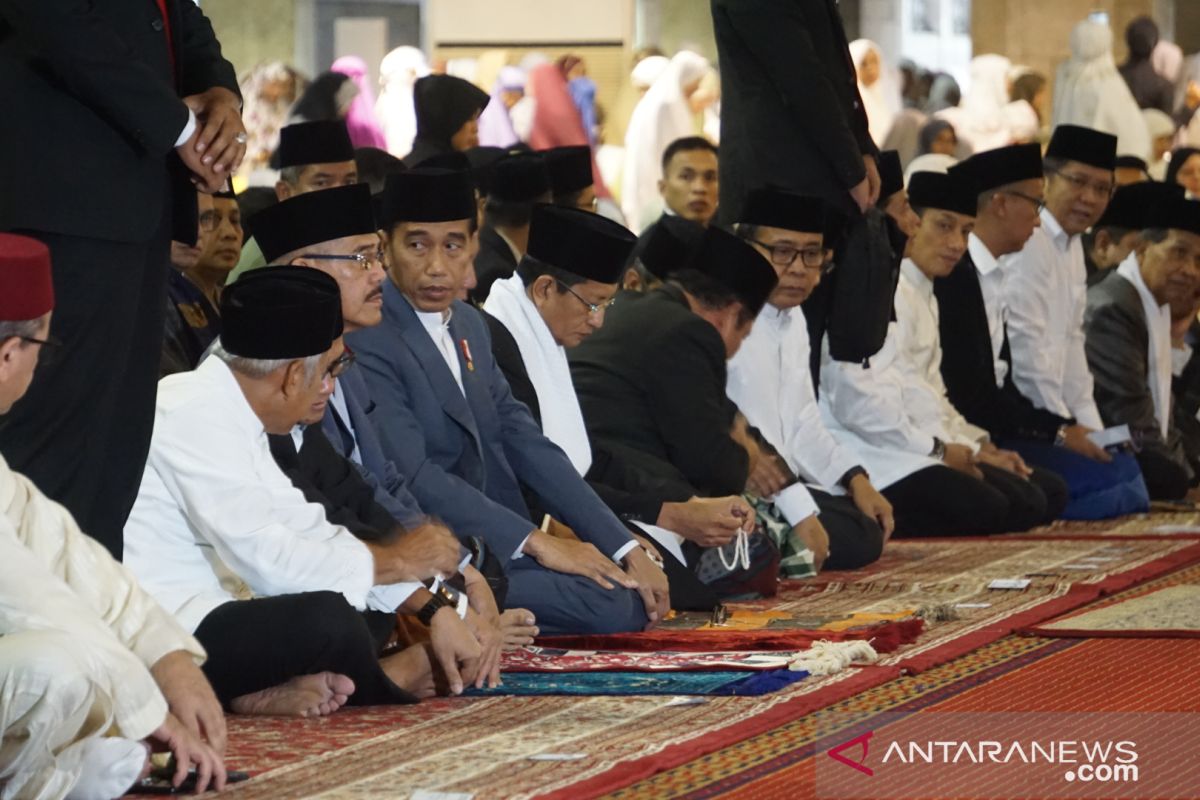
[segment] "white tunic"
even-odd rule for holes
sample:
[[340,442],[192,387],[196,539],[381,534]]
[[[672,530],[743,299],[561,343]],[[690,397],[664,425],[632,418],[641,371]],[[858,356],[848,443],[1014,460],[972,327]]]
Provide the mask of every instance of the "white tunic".
[[906,408],[909,418],[921,429],[932,433],[945,442],[968,445],[975,453],[988,437],[987,432],[969,423],[950,402],[941,372],[942,351],[940,344],[939,309],[932,282],[911,259],[903,259],[895,301],[897,345],[897,369],[903,377]]
[[1136,253],[1132,253],[1117,267],[1117,276],[1131,283],[1137,291],[1143,307],[1148,329],[1148,381],[1161,434],[1167,440],[1170,425],[1172,395],[1171,390],[1173,367],[1172,363],[1171,316],[1169,304],[1160,305],[1144,282],[1138,262]]
[[[39,492],[28,479],[16,473],[0,457],[0,729],[4,737],[0,745],[0,796],[61,797],[74,782],[78,765],[64,751],[85,736],[106,734],[141,740],[158,728],[167,716],[167,705],[148,669],[170,651],[185,651],[201,664],[205,653],[198,643],[136,583],[132,575],[99,544],[81,532],[68,511]],[[68,676],[78,676],[78,691],[64,692]]]
[[904,377],[897,365],[897,332],[893,322],[879,352],[865,364],[835,361],[830,357],[827,338],[823,345],[819,404],[826,426],[837,440],[856,454],[877,488],[884,489],[913,473],[941,462],[931,457],[934,435],[921,429],[908,415],[906,410],[911,391],[906,398]]
[[1001,357],[1005,336],[1005,329],[1007,316],[1004,303],[1005,275],[1005,263],[1011,259],[1007,256],[997,259],[982,240],[972,233],[968,237],[968,250],[976,270],[983,299],[992,349],[994,367],[997,387],[1003,387],[1008,371],[1008,362]]
[[1042,210],[1041,223],[1023,249],[1006,264],[1005,297],[1014,382],[1021,393],[1037,406],[1064,417],[1073,417],[1079,424],[1095,429],[1104,428],[1093,394],[1093,381],[1085,355],[1083,321],[1086,303],[1086,272],[1080,236],[1068,236],[1049,210]]
[[[762,309],[749,334],[727,367],[727,393],[749,421],[785,460],[792,472],[806,482],[833,494],[843,492],[838,482],[851,469],[860,465],[857,455],[834,439],[823,422],[814,392],[810,367],[810,344],[805,316],[799,307],[783,311],[769,304]],[[776,495],[772,501],[793,527],[819,510],[804,484],[793,484]]]
[[393,610],[419,585],[399,584],[374,589],[374,560],[366,545],[345,528],[328,522],[322,505],[307,502],[274,461],[262,423],[251,408],[229,368],[217,358],[207,358],[195,371],[166,377],[159,384],[151,446],[139,493],[125,528],[125,562],[147,590],[189,630],[194,631],[209,612],[231,600],[322,590],[338,591],[357,609]]

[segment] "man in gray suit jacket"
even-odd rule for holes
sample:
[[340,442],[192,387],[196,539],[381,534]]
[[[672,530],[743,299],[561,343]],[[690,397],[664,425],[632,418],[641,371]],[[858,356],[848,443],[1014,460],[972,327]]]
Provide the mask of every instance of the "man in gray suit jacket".
[[1128,425],[1138,450],[1137,456],[1151,499],[1172,500],[1185,498],[1195,480],[1171,414],[1171,321],[1173,308],[1191,309],[1200,280],[1200,202],[1173,198],[1164,202],[1147,215],[1148,223],[1137,249],[1115,270],[1115,274],[1088,289],[1085,323],[1087,361],[1095,381],[1095,398],[1105,425]]
[[[525,406],[513,399],[508,385],[493,358],[487,326],[474,308],[455,300],[469,263],[470,221],[475,213],[473,192],[466,172],[418,169],[389,177],[385,191],[383,225],[386,231],[390,279],[383,284],[383,324],[348,336],[364,372],[376,408],[374,417],[385,455],[409,478],[411,491],[423,509],[442,518],[460,536],[480,536],[494,552],[509,576],[508,604],[533,610],[542,634],[637,631],[664,618],[667,609],[667,580],[637,541],[579,476],[562,450],[545,437]],[[574,530],[580,540],[551,536],[531,522],[521,487],[535,493],[541,506]]]

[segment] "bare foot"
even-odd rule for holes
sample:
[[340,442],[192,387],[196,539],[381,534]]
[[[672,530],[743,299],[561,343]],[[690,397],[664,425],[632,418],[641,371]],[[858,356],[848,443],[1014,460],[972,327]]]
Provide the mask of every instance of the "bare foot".
[[346,703],[348,698],[355,690],[354,683],[349,677],[331,672],[298,676],[283,684],[235,698],[230,704],[231,710],[238,714],[312,717],[329,715]]
[[397,685],[419,698],[435,697],[436,687],[431,658],[426,645],[412,645],[400,652],[380,658],[380,664],[387,676]]
[[536,619],[533,613],[524,609],[508,609],[500,615],[500,625],[503,635],[503,648],[508,649],[532,644],[539,630],[536,626]]

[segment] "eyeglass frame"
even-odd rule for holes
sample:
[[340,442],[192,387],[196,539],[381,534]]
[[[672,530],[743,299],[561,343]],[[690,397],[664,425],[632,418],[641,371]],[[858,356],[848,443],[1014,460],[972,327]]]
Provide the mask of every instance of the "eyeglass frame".
[[1052,169],[1046,170],[1061,177],[1074,187],[1077,191],[1081,191],[1086,188],[1091,188],[1097,193],[1110,198],[1114,195],[1118,187],[1115,181],[1110,182],[1109,187],[1106,194],[1102,189],[1095,181],[1080,175],[1068,173],[1061,169]]
[[323,374],[323,379],[327,377],[335,380],[343,374],[356,360],[356,354],[347,348],[342,354],[332,361]]
[[[802,264],[805,268],[812,270],[819,270],[823,273],[827,273],[833,267],[827,268],[828,260],[826,256],[826,247],[809,248],[798,248],[791,245],[772,245],[756,239],[745,238],[745,241],[759,246],[767,250],[770,254],[769,259],[774,266],[786,268],[790,268],[795,262],[797,257],[803,255]],[[775,254],[777,249],[787,249],[794,250],[795,254],[791,259],[785,262],[778,261]],[[807,255],[816,253],[821,262],[815,266],[808,262]]]
[[51,364],[57,357],[58,349],[63,346],[63,342],[50,334],[44,339],[27,336],[15,336],[18,340],[40,346],[39,355],[39,363]]
[[576,292],[567,284],[559,278],[555,278],[556,283],[580,301],[588,310],[589,314],[596,314],[613,306],[617,299],[615,296],[603,304],[595,304],[588,301]]
[[364,271],[369,271],[374,263],[384,268],[385,264],[386,250],[381,246],[374,251],[373,257],[362,253],[355,253],[346,255],[340,254],[323,254],[307,253],[296,257],[293,262],[300,259],[351,261],[357,262]]
[[1035,204],[1037,213],[1040,214],[1046,207],[1046,202],[1044,198],[1040,199],[1034,196],[1018,191],[1009,189],[999,190],[995,193],[1014,196],[1028,201]]

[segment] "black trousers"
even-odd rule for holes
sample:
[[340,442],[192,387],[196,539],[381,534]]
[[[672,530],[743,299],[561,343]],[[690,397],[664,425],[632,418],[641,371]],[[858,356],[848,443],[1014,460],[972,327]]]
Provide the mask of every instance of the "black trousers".
[[234,698],[278,685],[298,676],[330,671],[348,676],[356,685],[348,703],[354,705],[413,703],[417,699],[391,681],[379,665],[379,656],[394,624],[393,615],[376,612],[358,612],[337,592],[321,591],[224,603],[207,615],[194,633],[209,655],[202,668],[223,705],[227,706]]
[[828,534],[830,554],[821,571],[858,569],[876,561],[882,553],[884,543],[883,532],[876,521],[863,514],[849,497],[833,495],[809,488],[819,510],[818,518]]
[[1189,491],[1189,477],[1184,466],[1178,463],[1161,451],[1146,449],[1137,453],[1136,458],[1152,500],[1181,500]]
[[893,505],[896,519],[896,537],[919,536],[926,537],[983,535],[1026,530],[1042,522],[1048,513],[1046,496],[1036,484],[989,465],[980,465],[983,481],[940,464],[917,471],[882,491]]
[[165,289],[169,257],[169,213],[164,213],[161,226],[150,242],[137,245],[34,232],[24,232],[46,243],[51,253],[56,304],[50,333],[63,343],[52,364],[40,364],[28,393],[0,422],[0,451],[13,469],[26,475],[48,496],[66,506],[84,531],[102,543],[118,560],[122,557],[123,527],[137,495],[151,437],[165,310]]

